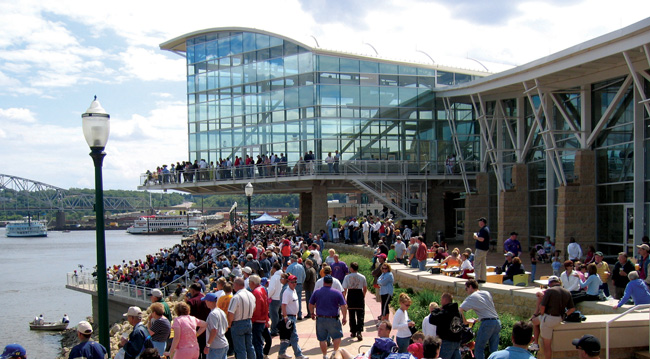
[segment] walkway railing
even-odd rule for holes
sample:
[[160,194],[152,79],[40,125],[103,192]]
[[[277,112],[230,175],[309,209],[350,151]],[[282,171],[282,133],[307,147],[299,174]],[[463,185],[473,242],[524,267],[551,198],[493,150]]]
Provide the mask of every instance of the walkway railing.
[[[108,280],[107,283],[109,296],[113,296],[141,300],[149,303],[149,295],[151,294],[152,288],[145,287],[116,281]],[[67,285],[94,292],[97,292],[97,280],[95,276],[88,274],[67,273]]]
[[298,161],[286,163],[276,163],[272,164],[232,166],[227,168],[210,168],[187,171],[183,170],[166,173],[145,173],[140,176],[140,186],[157,185],[171,183],[185,183],[231,181],[241,179],[301,177],[319,175],[402,175],[417,176],[440,175],[461,175],[456,168],[450,174],[443,162],[436,161],[420,162],[413,162],[397,160],[350,160],[337,163],[327,163],[323,161]]
[[[633,307],[621,314],[611,319],[606,322],[606,359],[610,359],[610,324],[632,312],[638,311],[639,310],[646,309],[650,308],[650,304],[644,304],[642,305],[637,305]],[[649,331],[649,344],[650,342],[650,330]],[[650,328],[650,319],[649,322],[649,330]],[[649,313],[650,316],[650,310]]]

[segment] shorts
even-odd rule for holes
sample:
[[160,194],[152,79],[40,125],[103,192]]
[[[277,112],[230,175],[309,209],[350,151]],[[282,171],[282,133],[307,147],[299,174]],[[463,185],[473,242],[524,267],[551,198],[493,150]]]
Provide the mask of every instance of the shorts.
[[552,339],[553,329],[562,322],[562,316],[552,316],[547,314],[543,314],[545,315],[540,316],[540,336],[545,339]]
[[333,339],[333,340],[343,338],[343,332],[341,323],[339,319],[333,318],[328,318],[318,317],[316,320],[316,332],[318,341],[321,342],[327,341],[328,336]]

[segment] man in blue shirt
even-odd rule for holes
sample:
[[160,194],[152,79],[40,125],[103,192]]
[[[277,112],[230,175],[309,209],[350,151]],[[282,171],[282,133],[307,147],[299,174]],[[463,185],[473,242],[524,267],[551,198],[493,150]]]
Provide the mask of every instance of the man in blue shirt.
[[[324,286],[312,294],[309,305],[312,318],[316,320],[316,333],[324,359],[327,359],[327,341],[328,337],[332,339],[333,343],[334,353],[338,351],[343,336],[342,325],[347,324],[347,307],[346,302],[341,292],[335,289],[332,289],[333,277],[327,274],[323,280]],[[343,317],[342,321],[339,321],[339,308]]]
[[513,345],[503,350],[493,352],[487,359],[534,359],[534,357],[527,349],[528,345],[532,342],[533,330],[533,326],[531,322],[519,321],[513,325],[513,329],[511,337]]
[[646,304],[650,304],[650,292],[647,286],[643,280],[639,278],[639,275],[637,271],[633,271],[628,274],[629,281],[630,280],[625,289],[623,297],[619,301],[612,309],[616,309],[627,303],[631,296],[633,300],[635,305]]
[[136,306],[129,307],[128,312],[124,314],[130,324],[134,327],[128,339],[122,337],[119,346],[125,348],[125,359],[133,359],[138,357],[144,349],[144,344],[146,339],[149,334],[147,329],[142,323],[142,312],[140,308]]
[[515,257],[521,257],[522,253],[522,248],[520,243],[517,238],[518,234],[517,232],[511,232],[510,237],[505,240],[504,245],[504,252],[508,253],[509,252],[513,253]]
[[106,349],[100,344],[90,340],[91,335],[93,331],[92,327],[88,321],[81,321],[77,326],[77,336],[81,344],[76,345],[71,351],[68,358],[71,359],[80,359],[84,358],[91,359],[103,359],[108,358]]
[[295,255],[291,255],[291,263],[287,268],[286,272],[297,277],[297,284],[295,290],[298,296],[298,305],[299,307],[297,319],[302,321],[302,299],[303,285],[306,275],[305,269],[302,264],[298,263],[298,257]]

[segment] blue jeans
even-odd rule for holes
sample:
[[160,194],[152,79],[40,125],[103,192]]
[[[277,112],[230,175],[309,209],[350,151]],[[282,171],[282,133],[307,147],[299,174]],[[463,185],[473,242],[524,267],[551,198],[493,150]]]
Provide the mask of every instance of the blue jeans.
[[311,312],[309,312],[309,307],[308,305],[310,300],[313,293],[313,291],[305,291],[305,300],[307,308],[308,315],[306,316],[310,317],[311,316]]
[[166,342],[160,342],[154,341],[152,340],[153,347],[157,349],[159,353],[163,353],[165,352]]
[[396,337],[396,342],[398,346],[399,349],[398,350],[399,353],[407,353],[407,351],[410,341],[410,337]]
[[475,359],[484,359],[484,353],[485,345],[489,343],[489,352],[492,353],[498,350],[499,339],[499,335],[501,328],[501,324],[499,320],[489,320],[485,321],[481,321],[479,329],[476,336],[475,343]]
[[252,323],[252,341],[255,352],[256,359],[263,359],[264,355],[263,351],[264,343],[264,336],[263,331],[266,330],[265,323]]
[[303,285],[304,284],[301,283],[297,284],[295,290],[297,294],[298,298],[298,303],[299,309],[297,315],[298,313],[298,318],[302,318],[302,299]]
[[209,353],[207,356],[207,359],[225,359],[227,358],[228,346],[227,346],[223,348],[210,348]]
[[250,319],[246,320],[233,321],[231,327],[232,340],[236,359],[256,359],[255,354],[255,350],[252,344],[252,324]]
[[461,359],[460,351],[459,350],[460,346],[460,342],[457,342],[442,340],[442,344],[441,344],[439,357],[442,359]]
[[419,270],[421,271],[425,271],[426,269],[426,260],[422,260],[424,261],[418,261]]
[[269,313],[271,321],[271,334],[274,335],[278,333],[277,326],[278,323],[280,318],[279,317],[279,311],[281,307],[281,301],[279,300],[272,300],[269,306],[270,313]]
[[531,271],[530,282],[533,282],[535,280],[536,274],[536,264],[531,264]]
[[414,258],[413,258],[410,263],[411,268],[419,268],[418,260]]
[[291,346],[293,349],[295,357],[302,357],[303,355],[298,343],[299,339],[296,330],[296,316],[288,316],[289,321],[293,322],[292,331],[289,342],[283,340],[280,344],[279,355],[285,355],[288,347]]

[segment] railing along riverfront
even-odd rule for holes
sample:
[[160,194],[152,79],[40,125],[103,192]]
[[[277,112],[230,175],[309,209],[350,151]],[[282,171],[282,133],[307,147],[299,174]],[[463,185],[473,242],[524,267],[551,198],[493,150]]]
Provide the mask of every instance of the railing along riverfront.
[[[314,161],[298,161],[285,163],[277,162],[272,164],[248,165],[185,170],[176,170],[165,173],[149,172],[141,175],[140,182],[142,186],[172,183],[186,183],[227,181],[247,179],[302,177],[321,175],[387,176],[407,176],[454,175],[460,175],[457,164],[448,168],[444,162],[435,161],[423,162],[413,162],[397,160],[351,160],[338,162]],[[465,167],[468,173],[475,173],[479,167],[479,162],[465,161]]]
[[[119,282],[107,279],[108,295],[112,296],[135,299],[149,302],[149,297],[153,288],[129,284],[130,283]],[[95,276],[88,274],[67,273],[67,285],[92,292],[97,292],[97,280]]]

